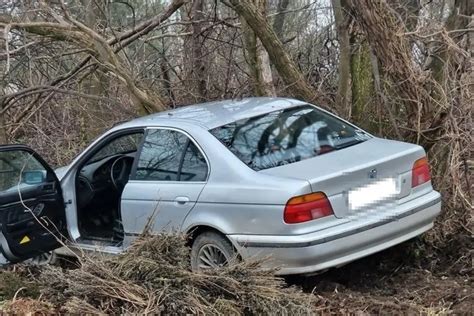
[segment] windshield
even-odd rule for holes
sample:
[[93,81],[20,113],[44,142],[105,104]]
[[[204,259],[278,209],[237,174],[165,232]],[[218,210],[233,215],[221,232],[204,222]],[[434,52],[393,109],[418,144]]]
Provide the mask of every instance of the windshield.
[[341,149],[367,140],[369,136],[361,130],[354,127],[310,105],[304,105],[297,107],[271,112],[263,115],[237,121],[210,130],[210,132],[240,159],[251,168],[255,170],[262,170],[299,161],[310,158],[332,151]]
[[138,147],[141,142],[144,133],[140,131],[135,133],[122,136],[116,138],[107,144],[103,147],[96,153],[90,159],[86,164],[90,164],[111,156],[122,154],[128,154],[126,153],[136,152]]

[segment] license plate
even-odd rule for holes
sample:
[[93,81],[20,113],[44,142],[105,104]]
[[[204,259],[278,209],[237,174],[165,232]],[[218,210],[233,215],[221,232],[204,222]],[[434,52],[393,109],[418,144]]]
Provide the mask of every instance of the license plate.
[[380,202],[386,200],[393,199],[399,192],[396,179],[392,178],[387,178],[385,179],[371,183],[365,186],[354,189],[348,192],[348,202],[350,210],[360,209],[366,206]]

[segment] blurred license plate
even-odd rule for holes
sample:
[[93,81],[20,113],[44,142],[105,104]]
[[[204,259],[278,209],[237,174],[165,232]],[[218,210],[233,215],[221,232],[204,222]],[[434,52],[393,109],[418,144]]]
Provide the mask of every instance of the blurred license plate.
[[350,191],[348,193],[348,202],[350,210],[356,210],[375,203],[393,198],[398,194],[397,184],[395,178],[387,178]]

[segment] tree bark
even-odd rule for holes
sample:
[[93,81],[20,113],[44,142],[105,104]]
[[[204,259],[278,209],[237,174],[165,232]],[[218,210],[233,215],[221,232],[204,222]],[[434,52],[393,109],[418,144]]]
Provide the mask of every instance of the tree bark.
[[351,60],[350,64],[352,84],[352,116],[365,128],[369,128],[371,115],[368,112],[368,108],[374,108],[370,106],[374,99],[375,93],[375,89],[373,77],[372,65],[370,55],[370,47],[367,41],[360,35],[353,34],[351,38],[352,46]]
[[206,98],[206,66],[203,60],[202,45],[203,45],[201,33],[204,16],[203,12],[204,8],[204,0],[195,0],[182,8],[182,18],[191,23],[189,24],[188,31],[192,34],[184,37],[184,65],[186,82],[185,82],[195,101],[200,102],[204,101]]
[[298,69],[293,61],[285,50],[282,43],[265,18],[257,9],[254,5],[247,0],[229,0],[232,7],[239,15],[243,17],[259,38],[269,55],[271,61],[277,70],[284,83],[285,83],[295,96],[309,102],[316,102],[321,99],[321,95],[317,94],[314,89],[306,80],[303,75]]
[[[348,118],[352,117],[364,128],[374,133],[376,127],[373,125],[375,109],[371,106],[375,101],[375,89],[371,56],[371,50],[365,35],[355,23],[351,23],[351,17],[347,14],[350,9],[346,0],[333,0],[332,2],[336,27],[340,45],[339,78],[338,94],[336,100],[338,105],[342,107]],[[349,103],[349,94],[351,98]]]
[[341,110],[340,112],[344,114],[346,117],[350,117],[351,113],[351,106],[349,102],[350,88],[351,55],[350,48],[350,40],[348,26],[348,18],[345,13],[341,4],[341,0],[332,0],[332,4],[339,45],[339,54],[338,77],[338,87],[336,99],[336,104]]
[[166,52],[164,48],[163,49],[161,53],[160,67],[162,75],[163,85],[164,88],[168,96],[174,105],[176,100],[174,93],[171,86],[171,78],[169,72],[169,67],[170,69],[169,63],[166,56]]
[[[32,22],[20,22],[15,20],[12,16],[0,15],[0,26],[9,24],[12,29],[20,29],[32,34],[43,36],[62,41],[73,43],[88,50],[89,54],[100,60],[107,69],[113,73],[123,81],[131,94],[132,100],[139,110],[143,114],[164,110],[166,107],[163,100],[158,96],[146,91],[137,85],[128,70],[123,64],[120,57],[117,52],[138,38],[150,32],[164,21],[184,4],[187,0],[173,0],[163,11],[163,13],[144,22],[122,33],[118,36],[110,39],[105,39],[99,34],[80,22],[67,19],[72,23]],[[84,66],[90,60],[90,56],[80,63]],[[62,76],[52,84],[54,85],[63,80]],[[113,48],[111,46],[120,42],[120,47]]]
[[409,119],[416,123],[419,110],[419,106],[426,105],[427,101],[425,93],[419,93],[424,91],[422,84],[423,76],[412,65],[410,42],[404,37],[398,36],[397,33],[401,28],[400,22],[393,14],[388,5],[385,1],[357,0],[349,0],[348,5],[355,20],[359,28],[363,31],[368,42],[379,62],[380,67],[386,77],[387,75],[393,83],[399,97],[404,100],[405,105]]
[[286,14],[283,12],[287,10],[290,0],[279,0],[278,3],[277,11],[277,15],[275,16],[273,24],[273,28],[278,38],[283,42],[284,40],[283,35],[283,31],[286,18]]
[[418,23],[418,18],[421,7],[421,3],[420,0],[397,0],[393,1],[388,2],[395,10],[398,14],[400,18],[403,22],[405,26],[407,31],[412,32],[415,30]]
[[[469,0],[456,0],[450,13],[445,23],[446,32],[452,31],[458,29],[468,29],[471,18],[470,18],[474,13],[474,4]],[[445,67],[449,62],[449,46],[444,42],[440,42],[431,48],[429,62],[427,63],[427,67],[431,72],[436,81],[441,84],[445,81]],[[462,31],[449,36],[457,43],[463,38],[464,34]]]
[[80,22],[73,19],[68,15],[66,19],[78,28],[87,41],[93,43],[93,47],[91,48],[98,59],[102,62],[104,67],[115,74],[120,79],[124,82],[132,96],[132,100],[139,109],[142,114],[148,114],[166,109],[165,103],[159,96],[153,95],[141,87],[138,86],[128,69],[124,65],[122,58],[114,52],[114,50],[104,37]]
[[[243,17],[241,17],[242,25],[242,30],[247,62],[250,72],[254,96],[276,96],[275,88],[274,88],[269,57],[265,49],[261,44],[255,33]],[[261,13],[265,16],[266,6],[266,0],[251,0]]]
[[[80,84],[81,85],[81,89],[84,93],[97,96],[101,94],[108,95],[109,79],[104,72],[99,70],[91,73],[87,76],[83,78]],[[100,3],[93,0],[81,0],[82,5],[85,10],[85,25],[93,30],[97,30],[99,24],[105,24],[107,18],[104,14],[106,7],[105,2]],[[87,143],[95,134],[95,132],[88,122],[90,117],[89,111],[79,111],[80,127],[80,132],[81,142]],[[88,109],[93,111],[94,115],[98,114],[99,110],[98,102],[89,102],[87,105]]]
[[[7,132],[7,128],[5,120],[5,113],[1,113],[3,114],[0,114],[0,144],[7,144],[8,142]],[[4,102],[0,101],[0,111],[3,110],[3,103]],[[4,90],[2,89],[4,88],[0,87],[1,90]]]
[[[406,136],[419,143],[428,151],[445,132],[443,124],[450,110],[457,100],[442,100],[451,88],[442,75],[450,73],[450,76],[460,76],[462,72],[457,67],[458,61],[450,62],[441,55],[439,59],[442,63],[438,70],[439,74],[433,71],[432,76],[413,66],[411,45],[408,38],[397,34],[406,29],[402,21],[396,17],[386,1],[356,0],[350,0],[349,2],[352,13],[361,29],[365,31],[367,40],[376,56],[387,80],[391,86],[393,97],[403,104],[404,115],[407,119],[407,125],[416,132],[409,131]],[[452,17],[453,28],[459,30],[448,34],[451,36],[465,36],[467,32],[463,32],[472,14],[472,1],[466,0],[455,0],[456,11]],[[452,45],[441,36],[440,41],[448,59],[450,55],[447,50]],[[449,18],[445,27],[450,27]],[[458,54],[453,54],[462,61]]]

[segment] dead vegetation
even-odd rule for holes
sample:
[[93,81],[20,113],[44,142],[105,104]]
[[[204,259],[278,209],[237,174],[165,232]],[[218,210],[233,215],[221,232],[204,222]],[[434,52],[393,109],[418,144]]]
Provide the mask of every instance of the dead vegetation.
[[459,252],[469,246],[465,243],[452,242],[447,249],[437,249],[446,256],[437,258],[435,250],[425,248],[429,245],[422,237],[320,275],[309,277],[289,277],[284,280],[273,275],[273,271],[260,270],[258,262],[240,264],[207,274],[191,273],[189,267],[189,250],[183,237],[175,234],[142,237],[127,253],[112,257],[86,255],[80,259],[77,266],[68,264],[67,268],[59,266],[17,266],[14,270],[0,272],[0,311],[17,314],[33,312],[37,314],[64,313],[112,314],[127,313],[239,315],[276,314],[291,315],[360,313],[365,314],[470,314],[474,300],[472,289],[473,284],[472,267],[468,265],[467,258],[455,259]]
[[[394,314],[427,315],[447,314],[470,315],[474,304],[472,266],[463,262],[456,266],[451,264],[456,261],[456,250],[439,249],[451,255],[450,260],[440,261],[433,249],[426,249],[427,242],[421,237],[376,254],[359,260],[339,269],[331,270],[324,274],[313,277],[292,279],[289,283],[296,283],[302,286],[305,292],[313,291],[317,298],[316,305],[326,312],[341,314],[355,313],[370,314]],[[450,246],[455,249],[455,242]]]
[[[17,297],[28,297],[38,299],[36,304],[29,300],[20,302],[30,302],[25,306],[38,307],[48,310],[53,307],[56,312],[126,314],[144,313],[183,314],[236,315],[279,314],[306,315],[311,313],[314,297],[303,293],[296,288],[286,286],[284,280],[273,275],[273,271],[260,270],[258,262],[240,264],[207,274],[198,274],[190,271],[189,262],[189,250],[184,237],[177,235],[160,235],[144,237],[138,241],[125,253],[116,257],[92,256],[86,255],[80,259],[79,267],[67,270],[57,266],[47,266],[40,269],[27,269],[16,273],[4,272],[22,282],[8,282],[5,286],[9,292],[5,294],[11,299],[14,295],[14,291],[21,292],[17,285],[29,278],[30,287],[40,289],[40,293],[29,292]],[[5,312],[15,312],[20,303],[12,301],[5,305]]]

